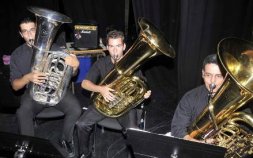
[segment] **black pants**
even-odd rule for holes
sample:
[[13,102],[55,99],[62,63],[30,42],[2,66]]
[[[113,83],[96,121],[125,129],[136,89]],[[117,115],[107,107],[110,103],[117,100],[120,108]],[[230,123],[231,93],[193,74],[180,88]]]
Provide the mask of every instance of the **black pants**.
[[[37,114],[45,108],[49,107],[48,106],[40,104],[33,100],[28,91],[29,91],[28,89],[27,92],[22,96],[21,100],[21,104],[19,108],[16,113],[18,120],[20,133],[23,135],[34,136],[34,119]],[[81,107],[78,100],[77,99],[72,93],[70,90],[68,90],[62,100],[56,105],[55,104],[55,108],[61,111],[65,114],[64,119],[63,131],[62,136],[62,140],[70,141],[72,140],[74,127],[76,122],[80,116],[82,111],[81,112]]]
[[[89,108],[83,114],[79,119],[76,124],[77,132],[78,135],[79,149],[80,154],[88,154],[89,152],[89,145],[90,137],[93,127],[94,124],[102,120],[106,117],[97,111],[93,106],[89,106]],[[137,128],[137,114],[135,109],[132,109],[126,114],[118,118],[117,119],[124,129],[125,128]]]

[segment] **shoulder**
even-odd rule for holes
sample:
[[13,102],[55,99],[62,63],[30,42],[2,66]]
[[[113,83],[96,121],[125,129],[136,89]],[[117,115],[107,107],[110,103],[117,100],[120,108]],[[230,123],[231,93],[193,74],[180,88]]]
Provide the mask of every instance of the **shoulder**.
[[187,92],[183,96],[180,100],[177,108],[182,110],[183,109],[187,109],[188,111],[192,111],[190,110],[195,109],[201,106],[206,105],[207,96],[208,92],[204,85],[197,87]]
[[25,44],[23,44],[21,45],[14,50],[11,55],[12,59],[14,57],[21,57],[30,52],[32,49],[28,46]]
[[207,89],[206,89],[205,85],[200,85],[202,86],[199,86],[185,93],[186,94],[182,97],[185,98],[195,98],[203,95],[207,95],[208,93]]
[[112,64],[111,61],[111,60],[110,56],[107,56],[103,57],[97,60],[94,64],[97,65],[107,65]]
[[111,58],[108,54],[107,56],[101,58],[97,61],[104,62],[111,62]]
[[16,55],[22,53],[22,50],[26,49],[25,48],[25,44],[23,44],[19,46],[12,52],[11,56],[12,55]]

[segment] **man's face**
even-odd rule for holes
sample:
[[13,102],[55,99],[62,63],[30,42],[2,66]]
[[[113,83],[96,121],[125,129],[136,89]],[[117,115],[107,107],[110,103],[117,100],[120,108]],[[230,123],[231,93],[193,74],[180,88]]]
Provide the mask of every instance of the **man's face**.
[[116,60],[116,62],[120,60],[123,56],[123,52],[124,52],[126,46],[122,39],[123,38],[119,38],[113,39],[114,38],[109,38],[107,46],[107,48],[112,59],[113,64]]
[[218,65],[216,64],[212,64],[213,63],[209,64],[206,64],[204,68],[203,70],[202,68],[202,77],[204,81],[206,87],[210,92],[210,87],[208,87],[212,84],[215,84],[215,88],[213,90],[214,94],[219,89],[222,84],[224,80],[224,78],[220,70]]
[[35,40],[36,27],[35,23],[31,22],[27,22],[29,23],[24,23],[20,24],[20,34],[27,44],[33,44],[34,38]]

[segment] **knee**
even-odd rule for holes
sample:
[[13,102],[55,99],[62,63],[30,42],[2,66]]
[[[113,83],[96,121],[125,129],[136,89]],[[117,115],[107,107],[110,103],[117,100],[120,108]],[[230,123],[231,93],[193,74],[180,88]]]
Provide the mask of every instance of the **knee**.
[[82,112],[82,110],[78,104],[74,104],[76,105],[69,106],[65,111],[65,114],[71,116],[76,116],[74,117],[79,118]]
[[17,109],[16,114],[18,118],[26,116],[33,117],[33,113],[31,108],[28,108],[26,107],[21,106]]
[[16,112],[16,114],[18,118],[22,116],[23,114],[23,112],[19,107]]
[[85,121],[78,120],[76,123],[76,128],[79,129],[86,129],[88,131],[92,130],[92,124],[90,124]]
[[80,117],[82,112],[81,108],[72,108],[72,109],[71,113],[77,117],[79,118]]
[[85,127],[87,125],[82,121],[78,120],[76,123],[76,127],[80,129],[81,128]]
[[83,127],[82,121],[81,123],[79,120],[75,123],[76,128],[80,129],[81,128]]

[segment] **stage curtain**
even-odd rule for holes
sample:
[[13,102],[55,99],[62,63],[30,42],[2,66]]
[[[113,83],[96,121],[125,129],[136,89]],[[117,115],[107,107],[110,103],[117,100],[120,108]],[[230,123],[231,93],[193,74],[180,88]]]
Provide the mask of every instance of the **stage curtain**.
[[[137,25],[138,18],[143,17],[150,21],[154,26],[158,28],[166,39],[168,43],[172,45],[177,53],[177,39],[178,17],[178,10],[179,2],[175,0],[160,0],[156,1],[148,0],[132,0],[133,9],[135,21],[136,22],[137,32],[139,31],[138,24]],[[174,59],[163,55],[154,58],[147,62],[144,66],[144,70],[146,77],[147,75],[148,80],[151,90],[153,90],[152,94],[153,100],[161,103],[162,105],[161,101],[164,101],[164,104],[170,104],[170,102],[174,102],[177,96],[177,85],[176,58]]]
[[253,6],[252,1],[248,0],[235,0],[231,1],[227,0],[219,1],[221,0],[181,0],[180,11],[180,26],[179,31],[178,52],[177,50],[178,58],[177,62],[178,72],[178,94],[179,98],[187,91],[201,84],[202,83],[201,72],[202,61],[208,54],[217,53],[217,45],[220,40],[226,37],[232,36],[246,39],[250,39],[251,35],[251,29],[253,21],[252,10]]

